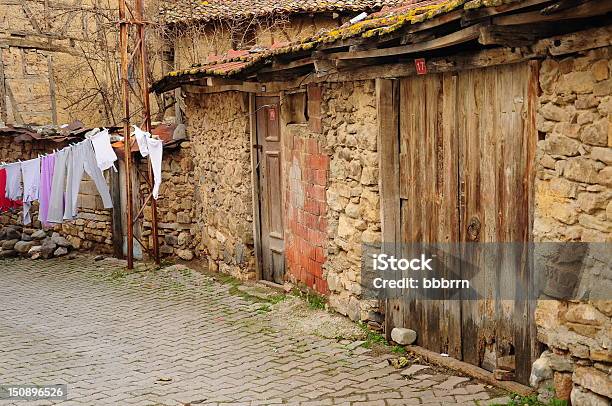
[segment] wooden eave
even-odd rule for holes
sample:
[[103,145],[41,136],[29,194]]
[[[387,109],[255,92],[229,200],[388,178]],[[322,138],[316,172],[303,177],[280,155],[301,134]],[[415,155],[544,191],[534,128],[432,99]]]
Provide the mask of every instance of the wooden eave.
[[[237,80],[241,83],[223,84],[212,86],[200,79],[195,83],[183,80],[179,83],[169,84],[171,88],[188,84],[193,91],[193,85],[209,87],[205,92],[232,90],[261,91],[261,84],[267,84],[267,89],[298,87],[307,83],[318,82],[408,76],[416,74],[413,59],[425,58],[428,72],[432,73],[474,68],[514,62],[578,51],[586,44],[592,48],[612,45],[612,27],[606,25],[607,15],[612,12],[612,2],[596,0],[527,0],[522,2],[473,10],[459,9],[418,24],[408,25],[385,36],[366,38],[359,36],[328,43],[320,43],[312,50],[273,56],[228,79]],[[588,20],[593,28],[581,31]],[[564,24],[552,24],[559,20]]]

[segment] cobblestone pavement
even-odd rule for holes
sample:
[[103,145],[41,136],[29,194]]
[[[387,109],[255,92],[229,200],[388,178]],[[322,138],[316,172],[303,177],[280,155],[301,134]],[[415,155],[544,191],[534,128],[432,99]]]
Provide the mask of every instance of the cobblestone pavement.
[[171,280],[162,286],[144,278],[142,283],[131,283],[116,262],[106,260],[97,262],[87,257],[73,260],[59,259],[44,261],[16,260],[0,260],[0,384],[39,384],[64,383],[68,385],[68,401],[0,401],[0,405],[64,404],[75,405],[179,405],[190,404],[267,405],[285,403],[298,405],[414,405],[489,404],[492,396],[485,386],[467,379],[426,370],[412,377],[394,368],[383,358],[369,355],[365,349],[314,336],[307,336],[276,329],[271,322],[272,313],[266,314],[242,297],[230,293],[227,286],[200,275],[204,279],[190,285]]

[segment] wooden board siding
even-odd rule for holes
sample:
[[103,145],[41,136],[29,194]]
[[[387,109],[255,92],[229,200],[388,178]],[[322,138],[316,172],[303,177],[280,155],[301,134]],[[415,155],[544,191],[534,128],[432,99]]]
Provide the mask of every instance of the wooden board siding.
[[[432,74],[399,80],[398,128],[399,162],[400,242],[405,243],[462,243],[521,242],[530,240],[534,149],[537,135],[532,111],[537,83],[537,71],[529,62],[454,73]],[[389,330],[396,326],[412,328],[418,332],[418,344],[433,351],[444,353],[476,365],[494,369],[496,357],[514,355],[520,363],[517,367],[517,380],[527,383],[535,342],[531,307],[526,300],[508,300],[518,283],[530,280],[523,252],[513,255],[501,250],[488,250],[486,254],[466,248],[459,257],[471,263],[480,271],[474,276],[453,254],[439,258],[446,266],[446,274],[437,275],[453,280],[459,276],[469,279],[483,299],[477,300],[429,300],[407,289],[400,299],[388,300],[386,326]],[[399,222],[392,216],[388,218],[383,211],[383,231],[387,243],[392,236],[384,232],[393,228],[392,222]],[[394,207],[388,189],[382,188],[383,210]],[[381,149],[381,153],[392,154],[393,148]],[[394,118],[393,112],[388,111],[383,115]],[[381,174],[390,172],[381,165]],[[389,104],[379,101],[379,108]]]

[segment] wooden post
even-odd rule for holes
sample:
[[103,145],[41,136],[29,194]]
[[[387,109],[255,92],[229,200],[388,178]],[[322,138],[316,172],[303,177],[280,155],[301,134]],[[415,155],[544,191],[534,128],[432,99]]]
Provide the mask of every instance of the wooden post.
[[127,265],[128,269],[133,269],[133,212],[132,195],[131,172],[131,143],[129,117],[130,117],[129,108],[129,92],[128,69],[129,60],[128,51],[128,31],[129,23],[126,18],[126,0],[119,0],[120,33],[121,63],[121,78],[123,98],[123,108],[124,112],[123,125],[125,154],[126,198],[126,212],[127,246]]
[[[145,132],[151,132],[150,104],[149,97],[148,72],[148,59],[145,39],[144,16],[144,7],[143,0],[135,0],[135,16],[138,21],[138,31],[141,65],[141,73],[142,77],[141,87],[143,103],[143,119]],[[151,220],[153,251],[154,260],[158,265],[160,263],[157,216],[157,208],[155,199],[151,197]],[[152,167],[151,158],[149,155],[148,172],[149,182],[152,194],[154,181]]]
[[[399,175],[397,170],[399,163],[399,80],[387,79],[376,79],[376,88],[378,127],[378,143],[380,175],[379,179],[381,195],[381,206],[382,250],[391,255],[398,255],[400,240],[400,202]],[[391,308],[393,301],[385,298],[385,338],[390,339],[391,330],[393,326],[391,320]]]

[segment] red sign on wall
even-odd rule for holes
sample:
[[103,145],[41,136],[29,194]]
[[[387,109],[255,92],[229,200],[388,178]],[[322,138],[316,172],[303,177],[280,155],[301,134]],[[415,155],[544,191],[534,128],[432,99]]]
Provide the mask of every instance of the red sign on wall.
[[276,119],[276,110],[273,108],[272,108],[268,110],[269,120],[271,121],[275,121]]
[[419,59],[415,59],[415,61],[416,73],[419,75],[423,75],[427,73],[427,69],[425,59],[423,58],[417,58]]

